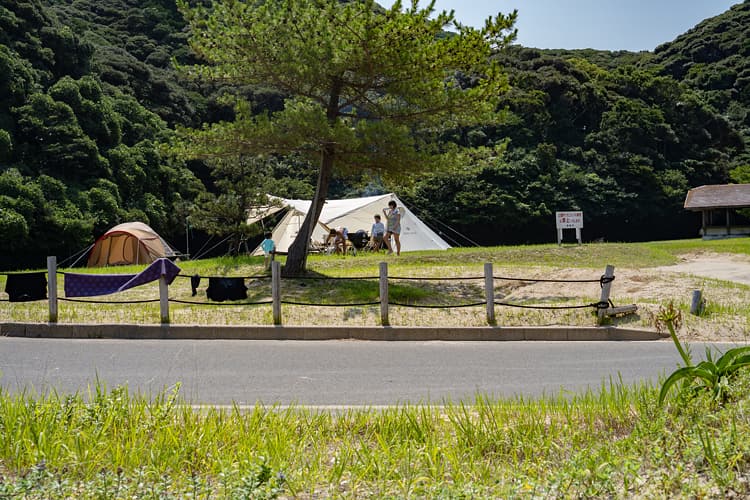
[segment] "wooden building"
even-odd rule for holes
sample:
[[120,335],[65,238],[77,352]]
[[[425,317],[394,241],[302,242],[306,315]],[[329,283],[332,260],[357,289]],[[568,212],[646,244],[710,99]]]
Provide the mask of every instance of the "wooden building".
[[750,236],[750,218],[745,214],[741,213],[742,209],[750,209],[750,184],[726,184],[722,185],[706,185],[694,188],[688,191],[683,208],[693,211],[700,211],[702,215],[702,223],[701,234],[704,239],[713,239],[746,236]]

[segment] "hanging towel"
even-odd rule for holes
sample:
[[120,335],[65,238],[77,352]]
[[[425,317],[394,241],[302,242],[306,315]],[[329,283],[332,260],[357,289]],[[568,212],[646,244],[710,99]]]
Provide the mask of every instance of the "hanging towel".
[[45,272],[33,272],[35,273],[8,274],[5,288],[5,292],[9,295],[9,302],[21,302],[42,300],[47,298],[47,281]]
[[211,300],[215,301],[236,300],[240,300],[247,299],[247,288],[242,278],[209,277],[209,285],[206,291],[207,297]]
[[197,288],[199,287],[201,279],[199,275],[195,275],[191,276],[190,280],[191,284],[192,296],[196,296],[197,294]]
[[181,269],[168,259],[162,258],[156,260],[140,273],[136,274],[115,274],[111,275],[101,274],[88,274],[66,273],[64,287],[66,297],[78,297],[104,295],[119,292],[157,280],[163,275],[166,280],[170,285]]

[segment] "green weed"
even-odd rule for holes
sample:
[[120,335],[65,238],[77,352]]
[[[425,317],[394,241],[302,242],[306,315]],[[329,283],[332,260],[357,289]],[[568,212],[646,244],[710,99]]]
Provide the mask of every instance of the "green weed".
[[670,336],[685,365],[669,375],[662,385],[658,402],[662,404],[668,393],[675,384],[682,382],[681,393],[692,392],[703,390],[710,392],[713,400],[724,404],[730,392],[731,384],[739,369],[750,365],[750,346],[739,347],[728,350],[715,360],[710,348],[706,349],[705,360],[694,365],[688,346],[678,339],[676,331],[680,328],[682,319],[681,313],[671,303],[666,307],[662,309],[656,319],[657,329],[663,330],[665,327],[669,332]]

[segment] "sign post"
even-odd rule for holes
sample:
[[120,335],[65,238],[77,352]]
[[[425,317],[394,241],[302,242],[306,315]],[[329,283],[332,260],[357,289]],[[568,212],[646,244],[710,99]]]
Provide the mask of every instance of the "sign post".
[[557,236],[558,245],[561,244],[563,237],[563,230],[572,228],[576,230],[576,237],[578,244],[582,244],[581,231],[583,227],[583,211],[566,211],[564,212],[556,212],[556,225],[558,237]]

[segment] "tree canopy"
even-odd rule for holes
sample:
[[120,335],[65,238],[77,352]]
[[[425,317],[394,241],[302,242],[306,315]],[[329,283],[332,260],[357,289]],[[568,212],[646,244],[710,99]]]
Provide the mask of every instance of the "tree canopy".
[[[280,0],[257,3],[228,0],[191,8],[184,1],[179,4],[191,26],[190,46],[208,64],[186,68],[187,72],[200,79],[272,86],[288,96],[283,110],[270,114],[254,114],[246,103],[239,102],[237,119],[197,130],[180,130],[186,139],[181,150],[195,156],[217,156],[242,153],[267,154],[301,154],[319,163],[319,174],[312,206],[288,257],[285,272],[292,275],[304,269],[311,229],[320,214],[334,169],[368,169],[380,173],[411,172],[424,167],[434,151],[428,145],[440,131],[470,124],[491,122],[507,82],[497,61],[492,58],[492,52],[508,45],[516,35],[512,28],[516,13],[489,18],[481,30],[456,24],[453,13],[441,12],[434,16],[434,1],[421,10],[415,0],[404,11],[400,1],[384,12],[372,0],[344,3],[334,0]],[[447,26],[457,31],[446,35]]]

